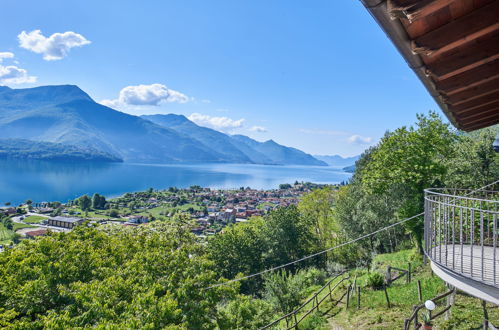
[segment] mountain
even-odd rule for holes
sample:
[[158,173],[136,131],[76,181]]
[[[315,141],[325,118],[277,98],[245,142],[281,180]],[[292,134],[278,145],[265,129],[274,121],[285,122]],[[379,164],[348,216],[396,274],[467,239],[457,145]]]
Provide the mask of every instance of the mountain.
[[26,89],[11,89],[7,87],[0,88],[0,138],[6,139],[25,139],[37,141],[60,143],[99,150],[113,155],[128,162],[215,162],[224,161],[224,157],[212,149],[201,145],[196,141],[174,131],[138,117],[117,111],[95,102],[84,92],[76,86],[66,85],[62,86],[48,86]]
[[360,155],[349,157],[343,157],[339,155],[314,155],[315,158],[321,160],[325,162],[330,166],[347,167],[355,164],[355,163],[360,157]]
[[205,146],[210,147],[216,150],[226,158],[228,162],[241,163],[260,163],[268,161],[262,154],[261,160],[256,161],[246,154],[235,145],[233,140],[227,135],[218,131],[204,127],[199,126],[182,115],[169,114],[167,115],[145,115],[140,117],[173,130],[177,132],[195,139]]
[[169,114],[167,115],[146,115],[141,117],[195,139],[205,145],[213,148],[234,162],[266,164],[293,165],[314,165],[325,166],[326,163],[318,160],[311,156],[297,149],[278,144],[272,140],[264,142],[259,142],[243,135],[228,135],[209,128],[199,126],[182,115]]
[[281,145],[272,140],[270,140],[263,142],[259,142],[243,135],[233,135],[232,138],[244,144],[260,153],[265,155],[271,159],[275,163],[286,165],[308,165],[325,166],[328,164],[304,152],[294,148]]
[[[196,162],[221,162],[266,164],[323,165],[327,164],[299,150],[280,145],[271,140],[264,142],[259,142],[243,136],[232,136],[204,127],[198,126],[183,116],[175,115],[160,115],[139,117],[120,112],[95,102],[89,95],[73,84],[22,89],[13,89],[0,85],[0,145],[12,155],[27,157],[40,157],[40,151],[44,150],[56,157],[74,157],[78,154],[92,158],[91,154],[100,155],[97,159],[121,160],[128,162],[155,163]],[[34,144],[32,149],[28,148],[26,140],[53,144]]]
[[0,139],[0,159],[4,158],[17,159],[59,160],[80,161],[96,161],[117,162],[121,162],[122,160],[110,154],[91,148],[85,148],[57,143],[45,142],[39,142],[21,139]]

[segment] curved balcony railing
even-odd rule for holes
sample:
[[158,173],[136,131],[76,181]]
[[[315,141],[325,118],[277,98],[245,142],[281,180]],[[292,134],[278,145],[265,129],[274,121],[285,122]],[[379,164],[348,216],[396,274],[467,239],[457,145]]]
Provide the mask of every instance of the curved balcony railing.
[[444,268],[458,274],[494,287],[499,288],[499,260],[498,237],[499,191],[484,191],[472,192],[471,190],[451,189],[425,189],[425,252],[431,261]]

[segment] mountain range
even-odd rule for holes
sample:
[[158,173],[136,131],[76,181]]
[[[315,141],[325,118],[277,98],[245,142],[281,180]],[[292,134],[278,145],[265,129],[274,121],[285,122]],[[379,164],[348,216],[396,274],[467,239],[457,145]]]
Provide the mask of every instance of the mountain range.
[[341,167],[349,167],[355,164],[355,163],[360,157],[360,155],[349,157],[343,157],[339,155],[314,155],[315,158],[325,162],[326,163],[330,166]]
[[[197,125],[184,116],[172,115],[135,116],[118,111],[98,103],[78,87],[73,85],[45,86],[23,89],[13,89],[0,85],[0,142],[0,150],[4,150],[4,155],[16,150],[26,156],[31,151],[25,140],[54,144],[37,145],[36,151],[45,148],[71,151],[73,155],[89,153],[107,157],[112,160],[122,160],[126,162],[156,163],[209,162],[244,163],[283,165],[317,165],[324,166],[328,164],[297,149],[281,145],[272,140],[260,142],[242,135],[230,135],[205,127]],[[10,148],[1,148],[8,141]],[[89,159],[88,154],[81,159]]]

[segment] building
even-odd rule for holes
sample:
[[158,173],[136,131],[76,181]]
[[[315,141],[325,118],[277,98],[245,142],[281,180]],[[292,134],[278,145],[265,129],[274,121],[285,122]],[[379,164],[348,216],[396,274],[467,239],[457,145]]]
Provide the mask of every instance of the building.
[[46,229],[40,229],[31,231],[25,233],[26,237],[29,238],[33,239],[40,236],[45,236],[48,232],[48,230]]
[[[371,14],[438,104],[451,123],[457,128],[467,132],[499,124],[499,0],[460,1],[456,0],[361,0]],[[484,305],[486,301],[499,306],[499,249],[498,245],[499,189],[496,184],[479,191],[451,189],[425,189],[424,235],[426,260],[429,260],[433,272],[450,286],[482,300]],[[484,320],[485,326],[489,320]]]
[[72,229],[74,226],[82,224],[84,221],[84,219],[73,217],[69,217],[58,216],[54,217],[50,217],[48,220],[48,225],[51,226],[59,227],[63,228]]

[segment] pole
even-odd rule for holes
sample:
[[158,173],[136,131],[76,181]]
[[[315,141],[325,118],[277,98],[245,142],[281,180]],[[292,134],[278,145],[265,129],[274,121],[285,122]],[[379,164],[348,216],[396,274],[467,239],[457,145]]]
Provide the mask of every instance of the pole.
[[423,300],[422,294],[421,281],[419,280],[417,280],[418,294],[419,302],[422,302]]

